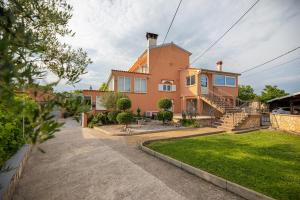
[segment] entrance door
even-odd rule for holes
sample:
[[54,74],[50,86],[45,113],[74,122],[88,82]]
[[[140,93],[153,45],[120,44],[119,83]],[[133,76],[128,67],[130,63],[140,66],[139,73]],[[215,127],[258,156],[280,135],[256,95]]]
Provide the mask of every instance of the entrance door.
[[208,79],[207,75],[201,75],[201,82],[200,80],[201,84],[201,94],[208,94]]

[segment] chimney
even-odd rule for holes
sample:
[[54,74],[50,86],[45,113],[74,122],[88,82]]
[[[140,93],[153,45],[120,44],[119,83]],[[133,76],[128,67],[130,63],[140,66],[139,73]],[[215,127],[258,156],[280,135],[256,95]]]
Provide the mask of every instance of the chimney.
[[217,71],[222,71],[222,63],[223,65],[222,61],[219,61],[216,63]]
[[146,34],[147,42],[148,45],[147,46],[148,48],[153,47],[157,45],[157,39],[158,35],[156,34],[147,32]]

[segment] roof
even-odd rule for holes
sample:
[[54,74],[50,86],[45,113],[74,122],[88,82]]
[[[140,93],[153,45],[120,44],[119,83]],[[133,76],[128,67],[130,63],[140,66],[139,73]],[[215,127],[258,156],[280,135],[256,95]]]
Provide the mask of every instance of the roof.
[[275,98],[267,101],[267,103],[273,102],[274,101],[281,100],[287,98],[293,97],[299,95],[300,95],[300,91],[289,95],[284,96]]
[[192,55],[192,53],[183,48],[176,44],[172,42],[171,43],[167,43],[154,46],[150,47],[150,49],[153,49],[162,47],[166,46],[173,45],[180,49],[184,51],[190,55]]
[[112,69],[111,71],[114,72],[122,72],[136,74],[146,75],[150,75],[150,73],[146,73],[136,72],[131,71],[119,70]]
[[[200,70],[202,72],[217,73],[221,73],[234,75],[238,75],[238,76],[242,74],[238,73],[234,73],[234,72],[223,71],[213,70],[201,68],[191,67],[187,68],[187,69]],[[185,70],[186,70],[186,69],[182,69]]]

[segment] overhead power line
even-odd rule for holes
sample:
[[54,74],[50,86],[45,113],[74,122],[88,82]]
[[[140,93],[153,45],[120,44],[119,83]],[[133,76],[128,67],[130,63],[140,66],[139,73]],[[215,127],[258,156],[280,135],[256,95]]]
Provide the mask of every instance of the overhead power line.
[[[260,73],[268,70],[277,68],[285,65],[289,63],[291,63],[295,61],[300,59],[300,56],[295,58],[282,63],[272,66],[263,70],[258,71],[259,73],[260,71]],[[251,74],[246,76],[245,78],[252,77],[254,75],[256,75],[256,72],[255,72]]]
[[280,58],[293,52],[299,49],[300,47],[300,46],[297,47],[291,50],[276,57],[261,64],[251,67],[246,70],[245,70],[240,73],[245,73],[255,69],[263,66],[264,65],[269,63]]
[[167,32],[165,36],[162,44],[164,44],[168,35],[171,28],[173,24],[173,23],[178,11],[181,4],[182,0],[180,0],[176,10],[174,14],[171,22],[168,28]]
[[195,63],[196,61],[204,55],[214,46],[226,35],[229,31],[243,19],[246,14],[261,0],[258,0],[249,8],[248,9],[232,26],[231,24],[231,27],[224,33],[214,42],[202,53],[194,59],[194,60],[191,64]]

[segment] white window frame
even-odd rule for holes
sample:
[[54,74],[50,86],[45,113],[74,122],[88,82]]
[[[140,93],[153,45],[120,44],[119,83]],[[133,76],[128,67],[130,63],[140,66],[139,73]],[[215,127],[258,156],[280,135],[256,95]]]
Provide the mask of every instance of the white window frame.
[[[176,90],[176,85],[172,84],[158,84],[159,88],[158,86],[158,91],[165,92],[175,92]],[[170,87],[170,90],[167,90],[168,86]],[[167,89],[164,89],[164,85],[165,87]]]
[[[131,92],[131,77],[122,76],[118,76],[118,91],[121,92]],[[130,82],[129,87],[129,91],[126,91],[125,88],[126,78],[129,78]],[[123,88],[119,88],[119,87],[120,83],[119,85],[120,81],[121,78],[123,78]]]
[[[101,100],[103,96],[96,96],[96,99],[95,110],[101,111],[102,110],[106,110],[106,109],[102,103]],[[99,109],[100,106],[101,109]]]
[[[233,76],[224,75],[220,74],[215,74],[213,78],[213,85],[216,86],[231,87],[237,87],[237,77]],[[216,84],[215,81],[215,76],[217,75],[224,76],[224,85]],[[235,85],[227,85],[226,81],[226,77],[234,78],[235,80]]]
[[[145,78],[134,78],[134,92],[137,93],[147,93],[147,79]],[[136,85],[136,80],[139,80],[137,79],[141,80],[145,80],[146,91],[145,89],[145,91],[141,91],[142,86],[141,88],[142,84],[140,83],[142,83],[140,80],[139,85],[139,89],[141,90],[137,90]]]

